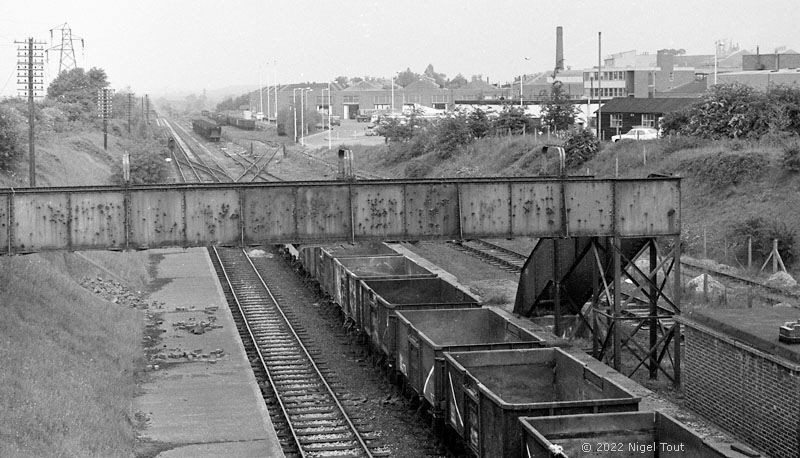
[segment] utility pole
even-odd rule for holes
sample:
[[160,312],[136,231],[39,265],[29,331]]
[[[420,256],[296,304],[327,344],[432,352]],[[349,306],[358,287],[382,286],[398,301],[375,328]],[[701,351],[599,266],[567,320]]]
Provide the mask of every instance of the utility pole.
[[98,92],[98,109],[103,120],[104,150],[107,150],[107,135],[108,119],[112,113],[112,103],[114,90],[110,88],[101,88]]
[[148,94],[145,94],[145,103],[146,107],[145,114],[145,119],[146,125],[150,126],[149,125],[149,113],[150,109],[149,102],[149,98]]
[[601,32],[598,32],[598,79],[597,77],[598,85],[598,99],[597,132],[598,136],[597,137],[599,141],[603,141],[602,132],[602,124],[601,120],[602,106],[602,89],[601,91],[602,83],[601,85],[602,77],[602,69],[601,46]]
[[34,99],[43,97],[44,86],[43,82],[44,74],[44,43],[30,38],[24,41],[14,41],[18,45],[17,54],[17,71],[18,83],[21,87],[18,91],[21,96],[27,96],[28,102],[29,144],[29,187],[36,187],[35,147],[34,141],[35,113]]
[[133,103],[132,98],[133,94],[128,92],[127,97],[127,108],[128,128],[128,132],[130,135],[131,131],[131,125],[132,103]]
[[331,119],[332,108],[331,99],[331,84],[332,83],[328,82],[328,132],[328,148],[330,152],[332,140],[331,137],[332,128]]

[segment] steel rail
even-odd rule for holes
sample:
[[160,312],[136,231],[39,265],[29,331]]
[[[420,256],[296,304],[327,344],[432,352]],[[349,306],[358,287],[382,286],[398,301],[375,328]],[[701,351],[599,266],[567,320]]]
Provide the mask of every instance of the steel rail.
[[[480,240],[473,244],[469,244],[470,240],[462,241],[448,241],[449,244],[456,249],[495,265],[503,269],[517,273],[521,272],[527,258],[520,254],[503,248],[485,241]],[[497,251],[506,255],[506,258],[501,257],[491,251]],[[509,260],[509,257],[514,259]]]
[[278,311],[285,321],[289,329],[318,375],[330,395],[361,446],[369,457],[373,456],[365,441],[355,426],[347,413],[325,378],[306,347],[296,332],[275,298],[258,270],[249,256],[243,248],[242,252],[258,277],[262,285],[265,289],[270,298],[276,305]]
[[[182,139],[188,144],[187,140],[191,140],[201,149],[205,150],[211,160],[216,167],[216,171],[223,175],[224,178],[227,178],[227,181],[232,181],[232,177],[227,172],[216,160],[211,153],[184,128],[178,123],[174,123],[175,127],[183,132]],[[207,167],[213,174],[215,169],[206,163],[200,155],[192,149],[192,153],[198,162]],[[214,173],[215,179],[221,182],[225,181],[215,174]]]
[[[164,123],[167,129],[171,132],[173,137],[175,140],[175,144],[182,154],[185,159],[185,162],[189,167],[198,182],[202,182],[200,175],[192,164],[188,154],[186,150],[189,147],[185,143],[183,139],[179,136],[177,132],[172,126],[170,122],[164,117]],[[183,148],[185,144],[186,148]]]
[[[275,152],[272,155],[262,166],[258,168],[250,182],[253,182],[263,173],[267,175],[267,177],[271,177],[278,181],[285,181],[277,176],[268,172],[265,170],[267,166],[277,154],[280,150],[280,148],[276,148]],[[264,181],[269,181],[268,179]]]
[[[244,325],[257,353],[259,361],[268,379],[270,386],[274,387],[275,383],[274,379],[265,360],[258,341],[255,336],[240,301],[226,268],[219,254],[217,247],[212,248],[223,275],[241,316]],[[303,457],[305,454],[300,443],[299,439],[292,423],[289,419],[287,408],[277,390],[273,390],[285,418],[287,424],[298,450]]]
[[175,167],[177,168],[182,183],[186,183],[186,177],[176,155],[174,149],[172,149],[171,151],[170,149],[170,154],[174,163],[175,163]]
[[[330,397],[340,412],[342,417],[349,427],[353,437],[364,452],[367,457],[373,457],[373,454],[331,387],[300,337],[295,330],[291,322],[282,309],[277,299],[246,251],[242,248],[241,252],[269,298],[275,306],[274,308],[278,313],[308,362],[313,368],[319,382],[321,382]],[[274,381],[269,370],[268,365],[258,347],[258,342],[248,320],[229,275],[228,274],[221,257],[216,247],[212,247],[215,255],[222,269],[229,287],[242,316],[249,335],[256,345],[260,361],[268,377],[273,388],[278,386]],[[282,399],[278,389],[273,389],[275,393],[301,455],[306,457],[306,452],[303,448],[303,444],[299,438],[297,432],[292,424],[292,417]]]

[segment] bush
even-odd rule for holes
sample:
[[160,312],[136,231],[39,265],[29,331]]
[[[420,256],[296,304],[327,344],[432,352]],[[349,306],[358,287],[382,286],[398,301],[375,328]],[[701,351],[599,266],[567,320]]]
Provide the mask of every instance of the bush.
[[422,178],[426,176],[431,172],[433,168],[431,164],[421,159],[420,159],[409,162],[405,168],[405,174],[407,178]]
[[726,154],[720,153],[691,161],[687,168],[691,170],[696,170],[696,177],[714,188],[722,188],[752,180],[759,176],[769,163],[767,157],[760,153],[738,154]]
[[682,135],[668,136],[667,138],[659,141],[662,146],[663,155],[668,155],[681,150],[694,149],[703,147],[708,145],[709,141],[705,139],[697,137]]
[[761,217],[751,217],[746,220],[733,224],[729,231],[728,237],[733,242],[738,256],[746,258],[747,254],[748,237],[752,237],[752,246],[754,258],[765,260],[772,250],[773,240],[778,239],[778,250],[787,269],[795,260],[795,234],[787,225],[776,220],[769,221]]
[[479,109],[476,109],[467,116],[467,121],[472,134],[476,138],[483,138],[491,132],[492,126],[492,122],[484,111]]
[[457,114],[440,120],[435,129],[435,139],[437,154],[440,159],[446,159],[451,157],[461,146],[469,144],[473,141],[473,134],[468,123],[467,117],[461,114]]
[[[170,175],[169,174],[168,164],[165,159],[161,146],[156,143],[153,142],[130,152],[130,185],[165,183]],[[114,163],[114,172],[111,177],[111,182],[115,184],[121,185],[125,184],[121,166],[121,163]]]
[[590,160],[595,157],[599,150],[599,142],[590,130],[579,130],[569,134],[563,145],[566,157],[566,168],[572,168],[577,167]]
[[784,149],[782,160],[782,165],[784,169],[793,172],[800,172],[800,144],[794,143],[796,144],[787,145]]
[[18,156],[22,154],[22,149],[20,145],[20,139],[22,135],[21,116],[11,108],[0,105],[0,167],[7,169],[11,167]]

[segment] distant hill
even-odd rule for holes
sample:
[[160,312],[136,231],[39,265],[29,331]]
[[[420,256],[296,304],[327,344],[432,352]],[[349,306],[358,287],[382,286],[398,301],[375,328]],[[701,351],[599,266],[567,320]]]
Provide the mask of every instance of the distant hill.
[[[259,89],[257,84],[248,84],[246,85],[233,85],[220,88],[206,88],[206,95],[210,103],[214,105],[226,98],[231,96],[236,97],[248,92]],[[203,93],[203,88],[192,90],[179,90],[153,94],[154,98],[162,97],[168,100],[174,100],[183,99],[191,94],[200,95]]]

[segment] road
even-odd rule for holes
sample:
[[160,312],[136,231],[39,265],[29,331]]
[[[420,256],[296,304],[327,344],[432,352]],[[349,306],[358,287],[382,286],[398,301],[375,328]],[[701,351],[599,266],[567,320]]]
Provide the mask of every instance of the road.
[[[384,143],[384,138],[380,136],[365,136],[367,123],[359,123],[354,120],[342,120],[342,126],[335,126],[330,133],[330,144],[332,148],[336,148],[340,145],[344,144],[351,145],[355,144],[370,145],[379,145]],[[306,147],[313,148],[328,147],[329,143],[329,131],[324,131],[306,136],[303,140]]]

